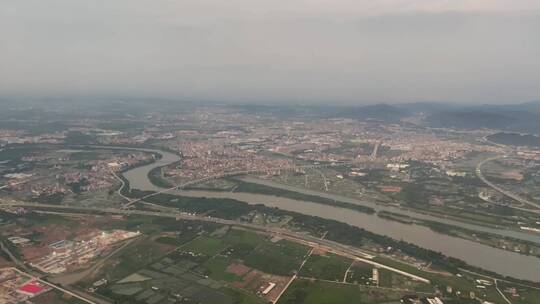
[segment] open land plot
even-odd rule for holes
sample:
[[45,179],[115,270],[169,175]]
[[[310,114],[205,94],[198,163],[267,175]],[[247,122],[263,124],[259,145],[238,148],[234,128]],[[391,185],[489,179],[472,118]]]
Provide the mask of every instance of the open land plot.
[[[463,272],[456,274],[446,274],[426,272],[409,265],[397,261],[382,257],[377,257],[375,260],[386,265],[411,273],[422,276],[430,280],[432,284],[418,284],[410,286],[417,291],[433,291],[434,287],[445,289],[451,286],[452,293],[446,295],[452,297],[456,297],[456,294],[465,295],[469,295],[471,292],[475,294],[478,299],[482,301],[486,301],[494,303],[505,303],[505,302],[495,288],[494,284],[479,284],[477,280],[485,279],[485,277],[469,274],[471,273]],[[526,289],[534,293],[531,289]]]
[[540,290],[536,290],[517,286],[504,282],[497,282],[500,289],[505,295],[513,304],[534,304],[539,302],[540,296]]
[[[249,288],[239,288],[230,283],[243,281],[242,276],[253,270],[235,259],[236,254],[243,256],[251,253],[253,249],[261,244],[268,243],[272,244],[268,238],[246,231],[233,229],[226,229],[222,227],[209,234],[201,235],[191,241],[180,246],[174,246],[160,243],[149,238],[134,245],[128,250],[124,250],[111,267],[106,267],[103,277],[108,279],[108,284],[97,289],[99,293],[121,303],[128,303],[132,300],[149,303],[164,303],[168,301],[183,301],[187,303],[231,303],[257,304],[265,301],[256,293],[273,278],[267,278],[268,274],[260,273],[255,280],[251,280]],[[280,286],[284,288],[287,280],[283,280]],[[156,246],[161,247],[157,250],[150,248]]]
[[410,278],[388,270],[380,268],[374,268],[372,265],[358,261],[355,261],[351,266],[348,273],[347,272],[346,282],[356,284],[368,286],[375,286],[415,291],[429,291],[433,288],[428,284],[415,281]]
[[247,266],[261,270],[267,273],[286,276],[293,274],[299,269],[300,265],[306,256],[309,250],[309,247],[285,240],[281,240],[275,243],[264,243],[256,248],[245,258],[244,262]]
[[146,239],[138,241],[134,244],[122,251],[122,253],[108,263],[107,266],[108,270],[105,277],[110,281],[115,281],[123,278],[137,270],[138,270],[145,266],[158,260],[170,251],[174,249],[172,246],[161,244]]
[[347,284],[327,282],[312,280],[299,279],[293,282],[279,301],[278,304],[300,303],[305,304],[324,304],[328,303],[337,304],[358,304],[381,303],[393,301],[399,302],[400,298],[404,295],[403,292],[399,292],[390,290],[373,288]]
[[305,277],[321,279],[335,281],[342,281],[345,273],[353,260],[330,253],[329,254],[323,255],[313,254],[309,257],[299,273],[300,276]]
[[230,229],[229,231],[223,238],[226,242],[231,243],[238,244],[242,243],[249,244],[253,246],[256,246],[265,242],[268,241],[266,236],[244,230],[238,229]]
[[31,303],[36,304],[84,304],[88,303],[78,299],[71,296],[58,291],[52,291],[38,296],[32,299],[31,298]]
[[[199,255],[175,251],[156,261],[135,273],[130,274],[106,287],[99,290],[100,293],[121,303],[130,299],[147,303],[163,303],[170,300],[172,304],[178,301],[185,303],[201,303],[205,304],[222,303],[226,304],[239,303],[249,304],[254,303],[261,303],[260,299],[253,294],[248,294],[241,290],[226,286],[213,278],[197,272],[206,257]],[[219,268],[218,274],[225,272],[220,269],[228,266],[227,262],[220,265],[205,265]],[[217,256],[208,261],[220,261],[225,258]]]
[[[276,298],[286,285],[290,275],[295,274],[310,248],[286,240],[272,239],[266,236],[240,229],[229,229],[225,234],[217,233],[211,233],[218,236],[208,236],[200,237],[193,242],[179,248],[183,257],[187,257],[199,266],[192,265],[191,270],[236,289],[244,290],[253,295],[258,295],[270,301]],[[272,284],[276,284],[266,295],[262,292]],[[208,251],[208,244],[219,244],[212,247],[211,252]],[[210,257],[207,253],[216,253]],[[221,249],[218,253],[217,248]]]
[[205,236],[201,236],[188,243],[182,247],[182,250],[194,252],[203,254],[208,256],[212,256],[218,253],[227,246],[221,239]]
[[[210,236],[201,236],[181,247],[182,251],[197,254],[202,254],[208,257],[217,256],[222,256],[211,260],[207,261],[207,266],[214,271],[212,275],[216,275],[216,271],[222,271],[226,269],[226,262],[231,263],[235,260],[241,260],[245,266],[252,268],[258,269],[266,273],[278,275],[291,275],[297,270],[305,257],[309,249],[307,246],[302,245],[286,240],[280,240],[276,242],[272,242],[269,238],[255,233],[234,229],[229,229],[231,230],[219,238]],[[234,277],[227,275],[230,280]]]
[[229,281],[237,281],[241,280],[241,276],[248,272],[251,269],[240,264],[233,264],[229,258],[224,257],[220,256],[217,256],[211,259],[210,259],[203,264],[209,273],[209,277],[216,280]]
[[369,285],[373,284],[372,275],[373,277],[373,266],[365,263],[359,262],[355,262],[351,267],[347,275],[346,282],[364,285]]

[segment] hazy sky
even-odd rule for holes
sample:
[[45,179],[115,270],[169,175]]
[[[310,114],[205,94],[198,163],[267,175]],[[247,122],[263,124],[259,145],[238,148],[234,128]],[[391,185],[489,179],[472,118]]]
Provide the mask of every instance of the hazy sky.
[[447,101],[489,103],[540,100],[540,0],[212,0],[1,0],[0,5],[0,95],[51,96],[115,95],[169,97],[190,100],[257,102],[273,101],[363,103],[425,101]]

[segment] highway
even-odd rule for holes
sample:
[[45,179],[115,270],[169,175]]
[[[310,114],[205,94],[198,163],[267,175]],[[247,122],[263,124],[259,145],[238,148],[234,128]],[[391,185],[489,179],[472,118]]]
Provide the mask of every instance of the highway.
[[[337,163],[310,165],[305,165],[285,167],[279,167],[262,170],[251,170],[233,171],[209,176],[189,181],[173,187],[154,192],[150,194],[137,199],[129,199],[120,193],[125,184],[114,172],[113,174],[121,181],[122,185],[118,192],[122,197],[128,201],[122,208],[126,209],[139,202],[156,195],[182,189],[212,180],[236,176],[270,172],[279,170],[282,171],[291,171],[299,169],[317,169],[331,167],[335,167],[353,165],[355,162],[337,162]],[[328,184],[324,175],[320,170],[317,170],[321,175],[327,191],[328,191]]]
[[317,247],[327,251],[357,259],[381,268],[384,268],[394,272],[408,277],[414,280],[429,283],[428,279],[412,274],[384,265],[372,261],[373,255],[357,248],[345,245],[332,241],[326,239],[322,239],[308,235],[287,230],[282,228],[268,227],[237,221],[185,213],[186,212],[160,211],[132,210],[128,209],[102,208],[95,208],[40,204],[12,201],[1,201],[0,207],[5,206],[44,209],[48,209],[65,210],[94,213],[120,214],[123,215],[139,215],[169,218],[173,218],[177,220],[183,220],[204,221],[227,225],[235,226],[251,230],[276,235],[289,240],[307,245],[311,247]]
[[103,300],[93,298],[92,301],[87,294],[82,295],[82,296],[75,292],[70,290],[68,290],[57,285],[53,284],[38,277],[20,270],[14,267],[10,267],[12,268],[3,268],[6,269],[10,269],[17,272],[22,275],[28,277],[29,277],[33,280],[40,282],[42,284],[47,285],[62,292],[78,299],[86,303],[91,304],[108,304],[110,303]]
[[23,269],[27,271],[32,271],[21,261],[12,253],[4,242],[0,241],[0,248],[9,258],[14,264]]
[[[493,189],[510,198],[523,204],[531,206],[535,208],[540,209],[540,204],[535,203],[521,197],[502,188],[498,186],[486,179],[482,172],[482,167],[485,163],[506,157],[504,156],[498,156],[486,159],[477,164],[475,172],[478,178],[487,185]],[[512,207],[512,208],[524,211],[528,211],[538,213],[540,212],[540,210],[533,210],[522,208]]]
[[375,145],[373,150],[370,156],[371,161],[372,160],[375,160],[377,157],[378,152],[379,148],[382,143],[382,141],[378,141]]

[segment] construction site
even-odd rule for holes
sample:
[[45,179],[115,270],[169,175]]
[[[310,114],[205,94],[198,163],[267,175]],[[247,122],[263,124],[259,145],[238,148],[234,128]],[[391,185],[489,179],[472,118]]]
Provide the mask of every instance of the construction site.
[[47,292],[51,290],[49,286],[37,281],[33,278],[13,268],[0,268],[0,304],[7,304],[23,302]]
[[103,231],[94,234],[84,239],[78,241],[68,240],[62,240],[48,245],[52,252],[31,262],[31,266],[43,272],[55,274],[78,268],[86,264],[106,250],[111,248],[111,246],[125,240],[138,236],[140,232],[133,232],[118,230],[108,232]]

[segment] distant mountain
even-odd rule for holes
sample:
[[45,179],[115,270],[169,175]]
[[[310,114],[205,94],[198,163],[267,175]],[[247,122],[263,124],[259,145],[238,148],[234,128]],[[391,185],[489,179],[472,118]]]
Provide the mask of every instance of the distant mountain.
[[426,118],[426,122],[429,126],[434,127],[456,128],[467,129],[492,128],[490,129],[506,129],[508,125],[516,122],[516,119],[512,117],[497,113],[493,113],[476,111],[465,111],[461,110],[459,111],[448,111],[438,112],[430,115]]
[[481,105],[467,108],[470,110],[474,110],[490,112],[526,112],[531,113],[540,114],[540,101],[533,101],[529,102],[516,104],[490,105]]
[[485,105],[461,108],[454,110],[435,112],[427,116],[425,120],[425,124],[432,127],[439,127],[469,129],[487,128],[508,131],[531,133],[540,133],[540,101],[511,105]]
[[507,133],[501,132],[488,136],[489,140],[496,143],[508,145],[523,146],[540,147],[540,137],[532,135],[523,135],[515,133]]
[[380,104],[361,106],[329,105],[249,105],[242,104],[230,106],[238,111],[252,114],[257,113],[270,113],[282,117],[286,117],[303,115],[321,118],[350,118],[364,120],[368,119],[389,122],[396,122],[405,117],[409,116],[414,112],[406,108],[387,104]]
[[405,109],[409,112],[414,113],[420,113],[427,114],[445,111],[449,111],[456,110],[463,108],[463,106],[448,103],[434,102],[417,102],[415,103],[410,103],[395,105],[395,106],[400,108]]
[[392,105],[384,104],[374,104],[376,105],[371,105],[356,107],[348,107],[340,108],[336,116],[339,116],[364,120],[368,119],[371,120],[375,120],[387,122],[396,122],[400,120],[405,117],[412,115],[414,111],[409,110],[409,109]]
[[383,103],[379,104],[359,106],[331,105],[239,105],[232,106],[237,110],[249,113],[269,113],[282,117],[294,117],[301,116],[321,118],[347,118],[394,123],[399,122],[408,117],[412,116],[423,117],[425,125],[431,127],[467,129],[477,129],[486,128],[511,132],[536,133],[540,134],[540,101],[508,105],[485,105],[469,106],[446,103],[424,102],[392,105]]

